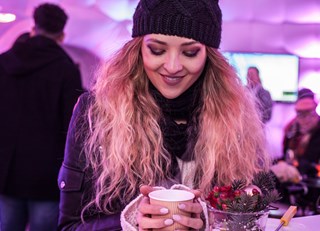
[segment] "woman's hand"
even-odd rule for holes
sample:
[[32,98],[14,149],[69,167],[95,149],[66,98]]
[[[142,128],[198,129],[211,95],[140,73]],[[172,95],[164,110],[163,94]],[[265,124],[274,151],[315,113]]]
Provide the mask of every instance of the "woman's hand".
[[[139,205],[138,210],[139,211],[137,219],[139,227],[139,231],[142,231],[154,228],[163,228],[171,225],[176,222],[193,229],[199,229],[203,227],[203,222],[200,217],[201,211],[202,213],[202,208],[200,204],[196,202],[188,202],[179,204],[179,209],[187,212],[192,214],[191,218],[186,216],[175,214],[177,215],[173,215],[172,219],[168,218],[160,219],[151,218],[151,215],[164,215],[169,212],[168,208],[162,206],[156,205],[151,205],[148,195],[151,191],[158,190],[148,186],[141,186],[140,191],[144,196],[142,200]],[[191,190],[191,192],[195,194],[195,198],[198,198],[201,194],[201,192],[197,190]]]

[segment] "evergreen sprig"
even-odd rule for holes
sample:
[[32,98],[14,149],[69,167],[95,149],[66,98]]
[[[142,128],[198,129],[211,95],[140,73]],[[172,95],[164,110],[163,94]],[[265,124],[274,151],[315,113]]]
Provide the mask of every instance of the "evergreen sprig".
[[232,212],[246,213],[251,212],[257,212],[268,209],[268,206],[272,203],[281,199],[280,195],[276,189],[274,176],[268,172],[258,172],[254,177],[252,181],[252,185],[246,187],[245,180],[241,179],[232,182],[231,186],[215,186],[206,199],[208,200],[211,206],[217,209]]
[[232,183],[232,188],[235,192],[235,190],[239,190],[245,187],[246,185],[246,184],[245,180],[241,179],[239,180],[234,180]]
[[246,213],[247,212],[254,212],[255,210],[255,205],[257,204],[258,200],[258,196],[256,195],[251,196],[247,194],[242,194],[239,199],[232,201],[233,202],[229,204],[228,207],[227,211],[238,212]]
[[267,209],[271,203],[275,202],[281,199],[281,197],[279,193],[275,188],[274,190],[268,191],[262,198],[261,196],[261,200],[257,205],[257,210],[260,210]]
[[252,184],[258,186],[261,190],[263,194],[266,194],[271,191],[276,189],[276,187],[274,175],[269,172],[258,172],[254,177],[252,181]]

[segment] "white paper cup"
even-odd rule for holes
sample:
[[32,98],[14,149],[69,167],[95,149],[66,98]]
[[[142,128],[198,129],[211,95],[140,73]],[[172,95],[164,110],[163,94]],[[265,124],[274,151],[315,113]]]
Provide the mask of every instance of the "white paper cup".
[[[158,218],[165,219],[169,218],[172,219],[172,215],[177,214],[179,214],[185,216],[191,216],[191,214],[183,211],[178,208],[178,204],[185,202],[192,202],[195,196],[194,194],[188,191],[184,190],[165,189],[167,190],[157,190],[150,193],[149,192],[150,204],[156,205],[160,205],[169,209],[169,213],[162,215],[152,215],[153,218]],[[156,229],[156,230],[167,231],[172,231],[178,229],[183,229],[187,230],[189,228],[176,222],[173,223],[173,224],[164,228],[160,229]]]

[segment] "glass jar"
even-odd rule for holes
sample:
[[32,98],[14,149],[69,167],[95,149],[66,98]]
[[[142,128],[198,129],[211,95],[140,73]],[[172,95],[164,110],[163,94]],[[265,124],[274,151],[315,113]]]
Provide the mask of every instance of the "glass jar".
[[216,209],[208,205],[208,213],[209,217],[210,231],[265,231],[266,227],[267,219],[269,214],[269,210],[256,212],[248,212],[244,213],[238,212],[229,212]]

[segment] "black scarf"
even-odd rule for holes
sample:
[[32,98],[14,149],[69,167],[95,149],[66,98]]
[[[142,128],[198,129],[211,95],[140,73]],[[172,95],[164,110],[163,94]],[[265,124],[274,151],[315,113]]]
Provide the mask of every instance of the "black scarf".
[[[193,85],[182,94],[174,99],[168,99],[162,96],[160,92],[150,83],[150,91],[159,106],[162,110],[163,116],[160,122],[160,125],[164,140],[164,145],[172,157],[173,163],[176,163],[176,156],[185,161],[189,161],[193,159],[193,153],[198,133],[198,121],[199,110],[202,104],[201,95],[203,79],[202,75]],[[174,120],[186,120],[187,124],[177,124]]]

